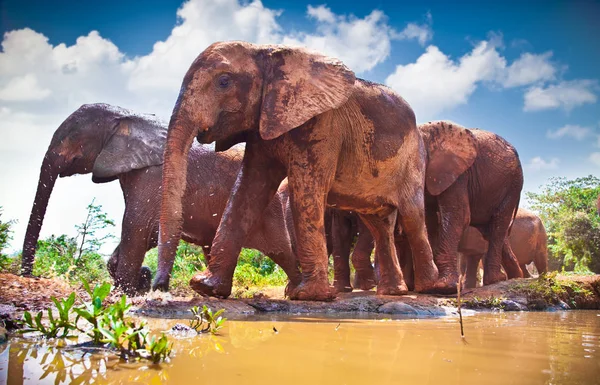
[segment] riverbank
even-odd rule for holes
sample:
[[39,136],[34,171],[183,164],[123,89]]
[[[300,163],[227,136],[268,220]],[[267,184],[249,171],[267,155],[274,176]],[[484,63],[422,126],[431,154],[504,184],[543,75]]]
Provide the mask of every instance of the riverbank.
[[[187,318],[191,307],[206,305],[214,309],[224,309],[228,318],[238,319],[261,314],[348,314],[399,315],[416,318],[451,315],[456,313],[456,297],[415,294],[411,293],[403,296],[377,296],[374,291],[343,293],[333,302],[290,301],[283,299],[283,287],[275,287],[262,290],[261,294],[245,299],[220,299],[195,296],[174,296],[168,293],[153,292],[146,295],[130,298],[134,313],[150,317],[171,318]],[[506,281],[484,287],[464,291],[462,301],[464,308],[480,311],[500,310],[511,311],[567,310],[574,309],[600,309],[600,275],[586,276],[548,274],[544,277]],[[21,317],[22,311],[37,311],[51,306],[51,297],[67,297],[73,290],[84,296],[82,288],[72,287],[60,279],[26,278],[10,274],[0,274],[0,318],[9,327],[13,326],[13,320]],[[110,296],[115,300],[120,294],[115,293]]]

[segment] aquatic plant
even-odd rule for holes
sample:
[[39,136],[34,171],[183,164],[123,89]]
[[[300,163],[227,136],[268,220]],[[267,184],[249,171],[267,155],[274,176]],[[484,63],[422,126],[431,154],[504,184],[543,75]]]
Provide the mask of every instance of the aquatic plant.
[[53,317],[52,309],[47,309],[49,324],[47,327],[42,322],[43,311],[39,311],[34,318],[29,311],[24,311],[23,320],[25,327],[21,332],[39,332],[49,338],[53,338],[57,337],[64,338],[68,336],[71,331],[77,330],[77,321],[72,322],[70,319],[71,310],[75,302],[75,293],[71,293],[69,297],[60,301],[53,297],[50,299],[54,302],[59,314],[58,318]]
[[[83,286],[90,297],[90,301],[83,301],[82,306],[74,307],[75,299],[75,293],[71,294],[67,299],[60,301],[53,297],[51,298],[59,312],[59,318],[54,317],[51,309],[47,309],[49,326],[42,322],[43,312],[39,312],[34,318],[28,311],[24,312],[22,324],[26,326],[21,332],[38,332],[49,338],[59,337],[63,338],[68,337],[71,331],[78,331],[90,337],[92,344],[100,346],[105,344],[117,350],[121,359],[126,360],[144,358],[156,363],[166,360],[173,349],[167,338],[163,333],[159,338],[153,337],[149,338],[150,332],[143,320],[139,325],[132,320],[127,320],[126,315],[130,307],[127,303],[127,299],[125,295],[112,305],[107,306],[103,303],[113,288],[109,283],[97,284],[92,291],[88,283],[84,279]],[[88,322],[87,328],[80,328],[77,323],[81,319]],[[75,320],[71,321],[73,314],[76,314]]]
[[221,316],[225,309],[221,309],[214,313],[212,310],[205,305],[204,304],[202,310],[200,311],[198,306],[193,306],[190,310],[192,313],[193,317],[190,321],[190,327],[198,333],[207,333],[218,334],[218,332],[221,328],[226,319]]

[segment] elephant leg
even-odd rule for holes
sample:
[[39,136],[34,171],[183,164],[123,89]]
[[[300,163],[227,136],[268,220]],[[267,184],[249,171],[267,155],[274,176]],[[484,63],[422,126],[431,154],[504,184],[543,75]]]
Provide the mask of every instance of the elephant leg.
[[272,162],[268,157],[264,149],[257,148],[255,144],[248,141],[241,169],[222,217],[211,247],[211,257],[206,270],[195,275],[190,282],[191,288],[200,294],[226,298],[231,294],[234,270],[242,247],[250,231],[259,221],[263,212],[272,199],[285,175],[285,171]]
[[407,293],[408,289],[404,280],[396,254],[394,243],[394,229],[396,221],[397,211],[395,210],[387,215],[379,215],[373,214],[369,215],[361,214],[360,217],[363,221],[375,239],[375,246],[376,259],[380,274],[380,279],[378,283],[377,290],[377,295],[402,295]]
[[[312,167],[306,167],[311,171],[307,172],[304,167],[293,167],[290,171],[288,182],[290,189],[290,199],[293,217],[297,248],[296,253],[301,269],[303,278],[301,284],[290,293],[290,298],[297,300],[314,300],[327,301],[335,298],[335,290],[329,286],[328,277],[328,257],[326,247],[324,216],[328,186],[333,177],[334,169],[323,167],[317,164]],[[302,164],[311,164],[306,159]]]
[[377,285],[377,280],[373,266],[371,262],[371,255],[375,246],[373,237],[366,225],[358,218],[358,236],[352,255],[352,261],[355,271],[354,287],[366,291],[370,290]]
[[207,263],[207,266],[210,261],[211,246],[203,245],[202,248],[205,261],[206,265]]
[[118,248],[118,259],[113,277],[116,286],[120,288],[126,293],[130,295],[138,294],[142,290],[146,289],[150,286],[148,280],[152,278],[148,276],[149,270],[142,270],[142,265],[147,249],[147,234],[143,231],[128,231],[124,229],[123,235],[128,234],[122,238],[122,241]]
[[465,288],[475,288],[477,285],[477,273],[482,255],[470,254],[463,254],[463,258],[465,261],[466,268],[464,272],[466,277],[465,282]]
[[352,234],[352,224],[341,211],[335,210],[332,216],[331,233],[333,246],[332,250],[334,270],[334,281],[333,286],[338,293],[343,292],[351,292],[353,289],[350,282],[350,269],[349,262],[352,240],[354,234]]
[[511,272],[514,277],[523,277],[517,260],[513,253],[508,241],[508,230],[516,204],[516,199],[513,204],[503,204],[497,215],[494,215],[488,226],[486,231],[482,233],[489,243],[488,250],[484,260],[484,277],[483,279],[484,285],[488,285],[505,280],[507,277],[501,269],[503,264],[507,273]]
[[508,236],[507,236],[503,245],[502,252],[502,265],[509,279],[515,278],[519,278],[523,277],[523,272],[515,255],[510,244]]
[[523,278],[531,278],[531,275],[528,270],[526,264],[520,264],[520,268],[522,272],[523,276]]
[[468,195],[466,191],[466,185],[467,181],[465,176],[461,176],[451,187],[438,196],[438,205],[440,218],[438,228],[435,262],[439,270],[439,279],[436,285],[439,292],[448,293],[455,293],[459,277],[458,270],[458,261],[457,256],[459,243],[463,233],[468,226],[470,221],[470,211]]
[[397,255],[401,268],[405,282],[407,286],[410,291],[414,291],[414,265],[412,256],[412,252],[409,245],[408,240],[405,234],[400,234],[395,236],[395,246]]

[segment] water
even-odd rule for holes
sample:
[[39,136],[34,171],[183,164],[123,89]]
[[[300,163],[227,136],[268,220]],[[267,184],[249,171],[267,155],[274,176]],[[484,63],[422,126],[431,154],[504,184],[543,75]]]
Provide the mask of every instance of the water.
[[[600,384],[600,311],[572,311],[574,312],[481,314],[465,319],[466,343],[460,337],[456,318],[409,320],[295,318],[252,321],[228,321],[221,336],[204,335],[187,339],[175,339],[174,354],[170,362],[156,366],[122,363],[111,355],[46,346],[42,340],[18,339],[0,347],[0,384],[76,383],[173,384],[204,383],[237,384],[487,384]],[[167,330],[178,321],[171,320],[150,320],[151,328]]]

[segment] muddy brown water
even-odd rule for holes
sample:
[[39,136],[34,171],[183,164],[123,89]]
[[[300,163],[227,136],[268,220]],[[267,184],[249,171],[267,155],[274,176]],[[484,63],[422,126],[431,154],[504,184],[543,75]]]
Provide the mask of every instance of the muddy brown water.
[[[78,383],[171,384],[208,383],[233,384],[534,384],[600,384],[600,311],[572,311],[549,313],[512,313],[480,314],[465,318],[466,342],[461,339],[456,318],[424,319],[335,319],[302,317],[270,318],[227,322],[220,336],[203,335],[190,338],[174,338],[174,353],[169,362],[155,366],[122,363],[109,354],[62,347],[34,338],[12,338],[8,344],[0,345],[0,384],[74,384]],[[148,320],[154,330],[168,330],[177,320]]]

